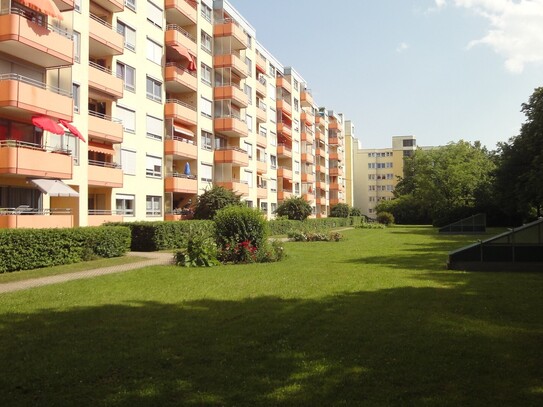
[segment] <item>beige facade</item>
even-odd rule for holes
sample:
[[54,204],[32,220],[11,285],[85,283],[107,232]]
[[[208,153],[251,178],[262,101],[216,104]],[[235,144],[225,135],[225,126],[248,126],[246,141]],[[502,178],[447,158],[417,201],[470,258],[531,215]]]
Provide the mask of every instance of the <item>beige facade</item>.
[[354,140],[353,157],[353,206],[361,209],[362,213],[370,217],[376,216],[375,208],[378,203],[383,200],[391,200],[394,196],[393,192],[399,177],[403,177],[403,167],[404,157],[411,155],[416,148],[416,138],[413,136],[392,136],[392,148],[374,149],[362,149],[359,140]]
[[[259,208],[270,218],[279,203],[293,195],[302,196],[312,205],[315,217],[327,216],[332,205],[350,199],[345,154],[344,115],[316,106],[307,82],[292,68],[283,65],[256,40],[256,31],[228,1],[158,0],[139,1],[131,0],[53,0],[60,13],[45,13],[32,1],[0,0],[0,223],[0,227],[96,226],[107,221],[176,220],[190,217],[189,207],[201,193],[215,183],[236,191],[251,206]],[[62,194],[51,190],[47,181],[36,187],[33,179],[53,181],[64,188]],[[21,212],[33,213],[33,222],[26,222]],[[65,121],[60,131],[54,127]],[[79,130],[81,139],[73,135]]]

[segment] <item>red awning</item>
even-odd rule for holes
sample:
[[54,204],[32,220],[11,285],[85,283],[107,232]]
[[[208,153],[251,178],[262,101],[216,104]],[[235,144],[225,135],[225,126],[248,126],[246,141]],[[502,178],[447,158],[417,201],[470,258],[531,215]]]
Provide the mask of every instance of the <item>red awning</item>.
[[61,119],[58,121],[65,127],[75,136],[81,140],[81,141],[86,142],[85,138],[83,136],[77,128],[70,123],[65,120]]
[[88,150],[91,151],[101,153],[108,155],[113,155],[116,153],[115,152],[112,145],[103,144],[91,142],[89,142],[88,145]]
[[18,0],[18,2],[22,4],[31,9],[36,10],[36,11],[58,19],[63,21],[63,17],[59,9],[56,5],[52,0]]
[[33,116],[31,120],[33,124],[37,127],[55,134],[62,135],[66,132],[57,122],[50,118],[46,116]]
[[188,64],[187,69],[192,72],[196,71],[197,69],[195,61],[195,57],[191,54],[189,52],[187,48],[183,46],[174,44],[172,47],[181,57],[185,58],[188,62]]

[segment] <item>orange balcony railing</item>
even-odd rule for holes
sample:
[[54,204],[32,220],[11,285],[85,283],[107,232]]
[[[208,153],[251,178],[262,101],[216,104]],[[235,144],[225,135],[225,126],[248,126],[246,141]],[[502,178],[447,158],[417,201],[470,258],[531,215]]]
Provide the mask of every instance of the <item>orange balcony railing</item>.
[[313,164],[314,162],[314,157],[312,153],[303,153],[301,156],[301,158],[302,162],[307,163]]
[[165,111],[165,117],[168,119],[174,119],[179,122],[189,126],[195,126],[197,123],[197,112],[194,106],[176,99],[167,99],[164,107]]
[[112,188],[119,188],[123,186],[123,172],[119,165],[114,163],[110,163],[92,160],[88,160],[89,165],[88,168],[88,185]]
[[182,67],[175,63],[170,62],[165,64],[165,74],[166,88],[168,92],[176,93],[180,93],[193,92],[197,90],[198,84],[196,73],[192,72],[187,69]]
[[241,59],[238,55],[234,54],[225,54],[223,55],[214,55],[213,60],[214,68],[231,68],[233,72],[237,75],[242,79],[248,78],[249,74],[247,66]]
[[288,180],[292,180],[292,170],[289,168],[283,167],[279,167],[277,170],[277,176]]
[[287,91],[290,93],[292,93],[292,86],[285,77],[277,77],[276,80],[276,87],[285,89]]
[[166,139],[164,143],[164,151],[165,155],[170,155],[176,157],[188,159],[196,159],[198,155],[198,149],[196,145],[190,140],[185,139],[174,135],[171,139]]
[[164,180],[165,184],[165,191],[173,193],[181,193],[196,194],[198,189],[198,184],[196,176],[188,176],[183,174],[173,173],[171,174],[167,174]]
[[124,84],[122,79],[113,74],[111,70],[90,61],[88,70],[89,82],[89,88],[96,89],[115,100],[123,97],[124,88]]
[[214,87],[214,96],[215,100],[230,100],[235,105],[241,108],[246,108],[249,104],[249,97],[238,85],[233,84],[225,86],[218,86]]
[[214,121],[214,125],[215,131],[233,137],[248,137],[248,128],[246,123],[240,118],[236,116],[222,116],[220,117],[215,117]]
[[248,153],[244,150],[238,147],[223,147],[225,148],[216,149],[214,153],[214,162],[218,164],[228,163],[234,166],[245,167],[249,165],[249,160]]
[[218,21],[216,20],[214,25],[213,30],[214,37],[231,37],[231,42],[233,49],[237,50],[246,49],[248,45],[247,42],[247,35],[244,30],[235,20],[231,19],[226,19]]
[[74,217],[70,210],[61,208],[41,209],[26,209],[22,211],[17,208],[0,208],[0,229],[30,228],[34,229],[47,228],[70,228],[74,226]]
[[292,138],[292,130],[291,126],[285,123],[281,122],[277,123],[277,132],[281,134],[288,138]]
[[88,135],[101,141],[107,141],[108,143],[115,144],[122,143],[123,139],[123,126],[121,121],[110,116],[104,115],[100,113],[89,111],[88,120]]
[[166,27],[165,37],[165,41],[166,45],[171,46],[175,45],[183,47],[187,49],[193,55],[197,55],[197,46],[196,39],[187,31],[181,27],[175,24],[168,24]]
[[89,37],[90,41],[89,44],[91,55],[103,56],[120,55],[123,53],[124,45],[124,37],[119,33],[108,23],[95,15],[91,14],[89,20]]
[[88,211],[88,226],[100,226],[106,223],[111,222],[121,222],[124,220],[124,216],[116,211],[108,210],[92,209]]
[[233,179],[229,181],[217,181],[216,184],[225,188],[233,191],[237,194],[239,195],[246,196],[249,194],[249,187],[247,182],[239,180]]
[[166,17],[167,21],[176,23],[182,26],[192,24],[196,24],[197,18],[196,1],[178,0],[165,0]]
[[300,97],[302,106],[306,107],[310,107],[314,105],[314,100],[312,95],[310,91],[306,89],[307,90],[302,90]]
[[113,13],[118,12],[122,12],[124,9],[124,1],[122,0],[94,0],[92,1],[101,7]]

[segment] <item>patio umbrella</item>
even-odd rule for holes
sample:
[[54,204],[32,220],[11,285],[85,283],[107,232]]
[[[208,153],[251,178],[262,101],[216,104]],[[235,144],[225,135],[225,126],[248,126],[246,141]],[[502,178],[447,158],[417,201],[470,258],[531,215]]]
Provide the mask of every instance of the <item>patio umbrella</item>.
[[31,120],[34,125],[42,129],[58,135],[63,135],[65,131],[59,124],[52,119],[46,116],[33,116]]
[[81,140],[81,141],[86,142],[85,138],[83,136],[79,130],[74,126],[70,123],[65,120],[61,119],[58,121],[65,127],[75,136]]
[[189,162],[186,162],[184,169],[184,174],[188,176],[191,175],[191,171]]
[[31,9],[35,10],[39,12],[58,19],[63,21],[63,17],[59,9],[53,1],[54,0],[17,0],[21,3]]

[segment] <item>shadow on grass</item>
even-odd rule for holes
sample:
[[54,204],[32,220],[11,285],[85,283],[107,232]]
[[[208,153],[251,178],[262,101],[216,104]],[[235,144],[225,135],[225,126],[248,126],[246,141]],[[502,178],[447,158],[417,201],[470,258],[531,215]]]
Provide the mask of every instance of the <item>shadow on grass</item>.
[[148,302],[3,315],[0,320],[0,405],[41,406],[102,406],[250,406],[413,405],[541,405],[543,401],[543,365],[540,352],[543,339],[541,279],[520,294],[503,287],[491,295],[472,295],[486,290],[486,282],[461,273],[447,273],[449,288],[402,288],[337,295],[320,300],[285,299],[266,297],[236,301],[204,300],[171,304]]

